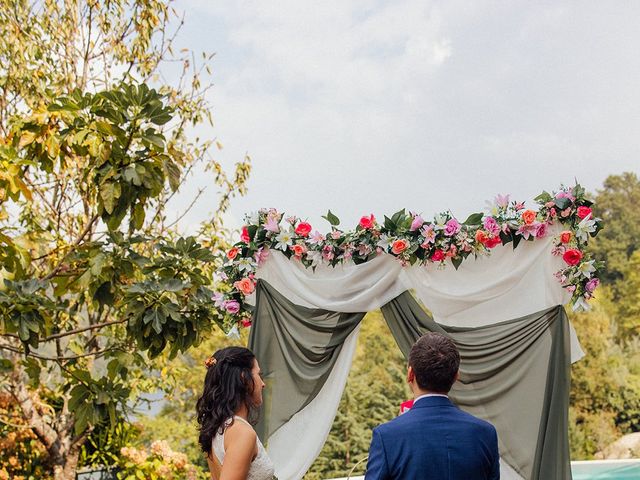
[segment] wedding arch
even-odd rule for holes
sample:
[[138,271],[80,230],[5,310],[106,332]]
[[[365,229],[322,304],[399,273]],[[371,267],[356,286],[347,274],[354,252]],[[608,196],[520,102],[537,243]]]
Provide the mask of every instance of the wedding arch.
[[222,287],[215,300],[222,313],[220,323],[231,334],[251,324],[249,345],[259,357],[267,386],[258,431],[277,467],[276,475],[282,480],[300,479],[318,455],[328,435],[344,389],[354,353],[361,320],[368,311],[380,308],[398,345],[406,358],[413,342],[426,331],[439,331],[452,337],[461,351],[461,378],[450,395],[460,407],[494,424],[498,429],[502,479],[571,479],[568,438],[568,404],[570,364],[584,355],[563,305],[585,310],[597,286],[599,265],[584,249],[601,227],[580,184],[536,196],[537,209],[530,209],[506,196],[498,196],[488,212],[471,215],[462,223],[447,211],[426,222],[419,214],[401,211],[379,223],[373,215],[363,216],[354,231],[341,231],[338,218],[329,211],[330,233],[321,234],[297,217],[286,217],[272,209],[247,216],[240,240],[228,252],[218,274]]

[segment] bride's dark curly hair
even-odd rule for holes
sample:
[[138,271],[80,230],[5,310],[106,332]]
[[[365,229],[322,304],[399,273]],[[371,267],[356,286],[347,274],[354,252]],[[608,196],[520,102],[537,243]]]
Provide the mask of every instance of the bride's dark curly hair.
[[210,454],[212,446],[212,441],[216,433],[223,433],[225,426],[225,421],[231,418],[243,404],[247,406],[251,416],[256,416],[257,410],[251,399],[254,388],[252,369],[254,365],[255,356],[249,349],[242,347],[227,347],[214,353],[213,357],[208,360],[203,392],[196,404],[197,418],[199,426],[199,443],[203,452]]

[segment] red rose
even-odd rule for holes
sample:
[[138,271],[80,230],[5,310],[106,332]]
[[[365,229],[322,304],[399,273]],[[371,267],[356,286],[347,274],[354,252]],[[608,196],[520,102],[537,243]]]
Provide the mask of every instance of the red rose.
[[373,214],[372,213],[369,217],[365,216],[361,217],[359,224],[363,229],[372,229],[374,226],[375,222],[375,218]]
[[242,317],[241,322],[242,327],[247,328],[251,327],[252,324],[251,319],[252,318],[243,318]]
[[500,237],[498,236],[494,236],[496,237],[491,237],[486,240],[485,245],[487,248],[491,249],[502,243]]
[[441,261],[444,260],[445,256],[445,255],[443,251],[444,250],[439,249],[435,250],[431,257],[431,260],[435,262]]
[[295,233],[300,236],[307,237],[309,234],[312,228],[310,224],[306,222],[300,222],[295,229]]
[[584,219],[592,214],[592,209],[588,207],[584,206],[581,206],[577,208],[577,215],[580,219]]
[[562,231],[560,235],[560,241],[565,244],[570,242],[570,241],[572,237],[572,232],[570,231]]
[[574,266],[578,264],[581,260],[583,256],[582,252],[580,250],[574,249],[569,249],[564,253],[563,258],[563,260],[569,265]]
[[408,248],[409,244],[408,240],[402,239],[398,239],[393,242],[392,247],[392,253],[396,254],[396,255],[401,253]]
[[234,260],[237,256],[239,252],[239,250],[237,247],[233,247],[228,251],[226,255],[229,260]]
[[241,235],[240,237],[242,242],[246,243],[246,244],[250,243],[250,236],[248,230],[248,229],[245,225],[242,229]]

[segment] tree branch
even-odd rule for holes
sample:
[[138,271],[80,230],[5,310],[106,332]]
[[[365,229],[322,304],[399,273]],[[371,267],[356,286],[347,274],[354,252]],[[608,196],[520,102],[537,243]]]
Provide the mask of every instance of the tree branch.
[[[96,212],[93,216],[88,223],[85,228],[81,233],[79,237],[75,240],[71,247],[71,249],[78,246],[90,231],[94,223],[98,219],[98,215]],[[43,278],[43,280],[48,280],[52,278],[59,272],[62,267],[63,263],[66,258],[68,254],[66,254],[58,263],[50,273]]]

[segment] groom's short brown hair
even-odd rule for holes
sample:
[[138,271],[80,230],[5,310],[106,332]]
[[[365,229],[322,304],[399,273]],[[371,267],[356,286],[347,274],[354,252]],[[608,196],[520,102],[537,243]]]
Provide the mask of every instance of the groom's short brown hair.
[[412,347],[409,357],[409,364],[412,368],[418,385],[421,389],[436,393],[448,393],[455,381],[460,363],[460,355],[453,341],[446,336],[438,333],[431,332],[420,337]]

